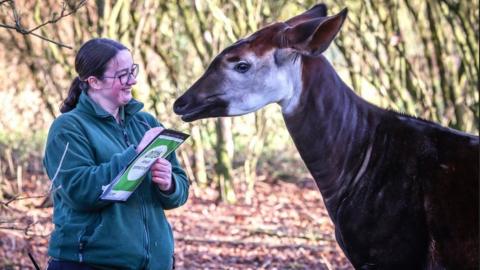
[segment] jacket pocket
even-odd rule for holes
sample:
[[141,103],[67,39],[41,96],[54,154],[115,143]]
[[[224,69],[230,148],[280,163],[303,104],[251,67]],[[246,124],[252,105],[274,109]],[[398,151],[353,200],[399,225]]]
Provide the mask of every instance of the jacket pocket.
[[102,221],[101,214],[97,213],[91,222],[87,224],[80,235],[79,239],[78,250],[79,258],[79,262],[83,262],[84,259],[83,255],[84,256],[85,247],[88,243],[90,238],[93,234]]

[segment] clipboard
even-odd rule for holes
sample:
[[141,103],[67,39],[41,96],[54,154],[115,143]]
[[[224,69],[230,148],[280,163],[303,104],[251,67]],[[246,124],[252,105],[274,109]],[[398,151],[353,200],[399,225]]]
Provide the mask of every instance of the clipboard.
[[105,201],[122,202],[126,201],[142,182],[145,176],[157,158],[164,158],[177,149],[190,135],[181,132],[169,129],[164,129],[123,169],[104,190],[99,199]]

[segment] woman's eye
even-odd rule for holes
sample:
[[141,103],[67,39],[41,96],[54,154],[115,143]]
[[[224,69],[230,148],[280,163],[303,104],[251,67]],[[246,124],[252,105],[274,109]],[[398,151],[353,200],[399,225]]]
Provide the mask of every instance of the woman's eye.
[[243,62],[241,62],[239,63],[234,66],[234,70],[240,73],[244,73],[248,71],[250,69],[251,65],[249,63]]
[[127,75],[128,77],[128,73],[123,73],[118,75],[119,79],[124,79]]

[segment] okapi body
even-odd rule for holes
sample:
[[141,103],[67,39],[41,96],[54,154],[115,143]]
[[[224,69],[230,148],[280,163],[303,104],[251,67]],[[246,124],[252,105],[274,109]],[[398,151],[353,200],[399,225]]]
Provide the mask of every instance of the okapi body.
[[326,49],[340,29],[346,17],[346,10],[334,16],[327,17],[325,5],[317,5],[308,11],[285,22],[271,24],[245,39],[240,40],[220,53],[213,61],[202,77],[189,88],[174,104],[174,111],[187,122],[203,118],[241,115],[255,111],[271,103],[279,103],[288,130],[303,160],[316,182],[335,227],[336,239],[355,269],[478,269],[479,242],[479,137],[440,126],[435,123],[380,108],[361,99],[346,85],[321,53]]

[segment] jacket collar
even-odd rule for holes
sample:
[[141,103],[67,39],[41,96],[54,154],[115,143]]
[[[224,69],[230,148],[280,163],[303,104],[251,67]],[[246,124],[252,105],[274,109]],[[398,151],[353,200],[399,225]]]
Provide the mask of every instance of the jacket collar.
[[[78,110],[86,113],[100,118],[104,118],[113,117],[110,113],[105,110],[98,104],[94,101],[87,95],[86,91],[82,91],[81,95],[80,95],[78,103],[76,107]],[[130,116],[140,111],[144,107],[143,103],[140,102],[132,98],[127,104],[119,109],[120,118],[124,120],[128,120]]]

